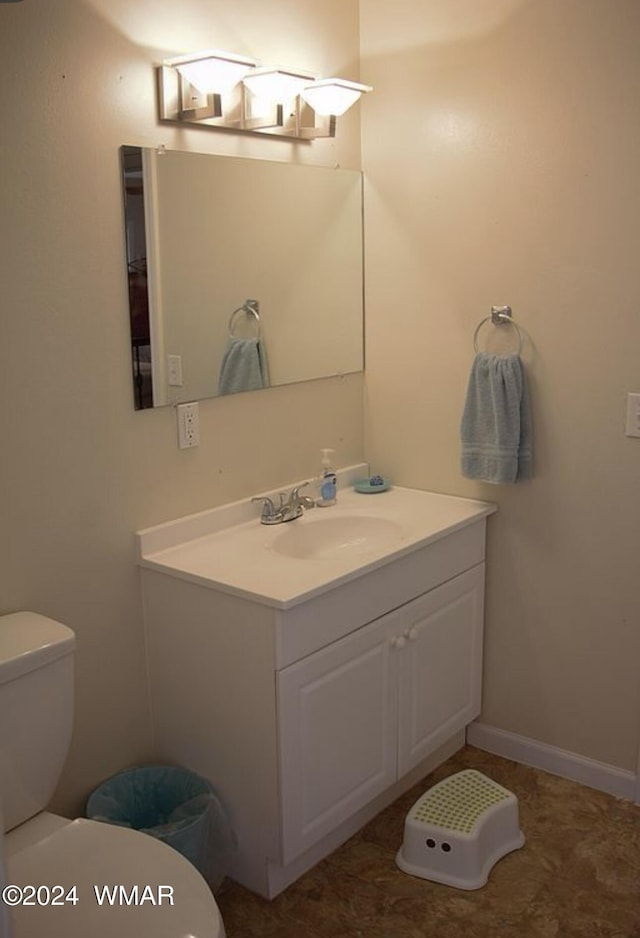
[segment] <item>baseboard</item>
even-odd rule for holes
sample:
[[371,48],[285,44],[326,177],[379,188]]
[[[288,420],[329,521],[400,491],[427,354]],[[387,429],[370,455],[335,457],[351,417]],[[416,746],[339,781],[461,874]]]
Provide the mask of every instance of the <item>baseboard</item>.
[[477,722],[467,726],[467,743],[480,749],[579,783],[615,796],[633,801],[640,802],[640,786],[638,778],[633,772],[625,770],[581,756],[577,754],[481,723]]

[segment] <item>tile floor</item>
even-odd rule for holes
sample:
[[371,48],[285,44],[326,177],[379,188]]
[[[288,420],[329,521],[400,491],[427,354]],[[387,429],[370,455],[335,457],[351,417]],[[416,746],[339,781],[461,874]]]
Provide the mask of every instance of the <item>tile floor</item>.
[[[217,897],[229,938],[455,938],[640,938],[640,807],[467,746],[369,823],[361,831],[270,903],[227,881]],[[412,804],[433,783],[464,768],[476,768],[515,793],[519,799],[520,824],[527,841],[522,849],[507,855],[493,868],[486,886],[471,893],[412,877],[398,870],[393,860],[402,840],[405,815]]]

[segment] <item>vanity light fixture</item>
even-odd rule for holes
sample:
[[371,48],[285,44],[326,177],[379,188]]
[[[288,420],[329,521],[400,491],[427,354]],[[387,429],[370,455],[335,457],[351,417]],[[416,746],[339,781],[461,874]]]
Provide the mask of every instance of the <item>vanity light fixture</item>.
[[210,50],[194,55],[185,55],[166,60],[164,64],[176,69],[183,78],[203,94],[222,94],[231,90],[256,64],[255,60],[216,50]]
[[204,121],[217,122],[223,119],[223,108],[222,95],[227,96],[256,64],[255,60],[218,50],[207,50],[200,53],[174,57],[166,60],[158,71],[158,86],[160,118],[200,123]]
[[274,132],[279,128],[295,125],[296,99],[300,92],[314,78],[311,74],[278,67],[257,67],[243,77],[241,92],[241,109],[243,117],[243,129],[266,132]]
[[242,80],[244,85],[251,93],[272,103],[282,103],[289,102],[295,98],[309,82],[314,80],[314,76],[308,73],[289,70],[284,68],[270,67],[259,67],[244,75]]
[[159,116],[161,120],[236,131],[253,132],[297,139],[310,139],[335,136],[336,117],[342,115],[364,92],[372,91],[372,87],[340,79],[316,79],[310,73],[286,67],[258,66],[255,60],[219,50],[208,50],[203,52],[169,58],[157,69]]
[[341,79],[320,79],[302,89],[301,96],[308,105],[312,107],[317,114],[325,116],[330,115],[341,116],[360,98],[362,94],[371,91],[373,87]]

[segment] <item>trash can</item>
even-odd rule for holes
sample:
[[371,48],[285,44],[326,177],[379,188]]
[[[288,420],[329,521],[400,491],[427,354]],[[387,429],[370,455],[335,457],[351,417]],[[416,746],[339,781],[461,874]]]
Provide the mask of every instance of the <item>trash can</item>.
[[137,830],[158,838],[181,853],[199,870],[214,891],[218,889],[227,874],[237,843],[225,811],[210,782],[192,771],[174,766],[155,765],[134,768],[118,773],[100,785],[89,797],[86,808],[87,818]]

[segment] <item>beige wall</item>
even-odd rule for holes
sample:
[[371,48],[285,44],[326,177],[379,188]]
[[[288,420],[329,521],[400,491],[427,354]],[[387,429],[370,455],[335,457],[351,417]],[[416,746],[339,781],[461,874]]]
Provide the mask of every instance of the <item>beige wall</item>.
[[334,446],[341,465],[362,457],[362,376],[316,382],[200,404],[202,446],[195,450],[177,450],[175,413],[169,409],[134,414],[128,353],[128,322],[118,150],[122,143],[240,154],[278,160],[360,168],[360,134],[358,109],[341,120],[339,138],[308,145],[161,126],[156,122],[153,65],[168,54],[205,47],[228,48],[263,60],[358,78],[358,1],[243,0],[232,5],[224,0],[145,0],[28,0],[0,6],[0,53],[4,81],[0,117],[1,304],[2,444],[0,479],[2,531],[0,612],[31,608],[69,623],[78,633],[76,737],[55,806],[74,811],[94,784],[109,774],[150,754],[150,725],[146,692],[139,588],[132,533],[139,528],[315,473],[320,446]]
[[[489,724],[628,770],[636,770],[640,705],[640,591],[640,441],[623,436],[626,391],[640,391],[640,184],[640,57],[640,4],[635,0],[403,0],[361,0],[362,79],[376,87],[365,103],[363,122],[367,263],[367,458],[401,484],[496,500],[500,512],[490,521],[485,694],[482,719]],[[535,479],[529,484],[495,487],[460,477],[458,429],[472,353],[472,331],[493,304],[509,304],[531,340],[524,351],[532,386],[535,427]]]
[[[640,525],[640,442],[623,437],[624,394],[640,389],[637,296],[640,136],[638,120],[640,7],[634,0],[361,0],[362,78],[377,87],[363,104],[368,266],[367,456],[399,483],[497,500],[501,512],[491,520],[484,719],[491,724],[628,769],[635,769],[639,717],[637,568]],[[201,448],[179,452],[173,411],[133,412],[127,351],[128,328],[117,148],[124,142],[360,167],[359,108],[340,120],[338,138],[307,146],[157,125],[151,65],[165,54],[212,45],[316,70],[358,77],[357,0],[246,0],[234,5],[220,0],[146,0],[26,0],[0,6],[0,48],[5,79],[0,107],[1,325],[2,406],[0,612],[29,608],[66,620],[79,634],[76,735],[57,804],[72,811],[98,779],[150,754],[139,591],[131,534],[141,527],[312,473],[320,446],[335,445],[341,465],[362,457],[361,378],[323,381],[201,404]],[[536,479],[526,486],[495,488],[462,480],[458,468],[458,428],[476,324],[493,303],[510,303],[532,340],[525,355],[532,381],[536,428]]]

